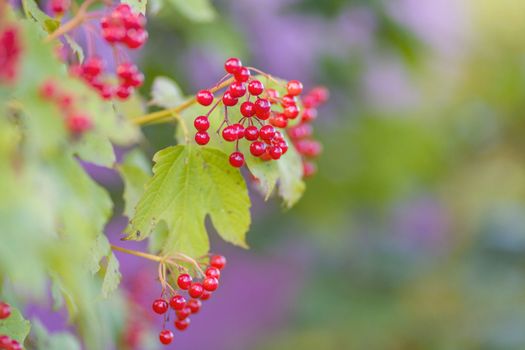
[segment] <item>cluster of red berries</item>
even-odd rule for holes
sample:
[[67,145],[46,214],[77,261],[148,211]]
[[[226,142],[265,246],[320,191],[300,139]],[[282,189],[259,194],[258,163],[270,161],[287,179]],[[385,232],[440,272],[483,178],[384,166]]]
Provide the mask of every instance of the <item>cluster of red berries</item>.
[[89,116],[79,111],[75,108],[74,99],[72,95],[59,90],[55,82],[51,80],[46,81],[40,86],[39,91],[40,97],[45,100],[54,103],[63,114],[67,130],[74,136],[78,136],[90,129],[92,126],[92,122]]
[[52,13],[56,16],[61,16],[66,12],[67,12],[70,7],[71,3],[71,0],[51,0],[49,3],[49,7]]
[[329,94],[328,90],[324,87],[316,87],[302,98],[302,104],[304,108],[301,114],[300,122],[287,130],[289,138],[290,137],[298,153],[302,155],[303,163],[303,177],[309,177],[316,173],[316,167],[315,163],[311,162],[311,159],[316,157],[321,153],[322,149],[321,144],[312,138],[313,130],[311,123],[317,116],[317,108],[328,100]]
[[[224,119],[217,132],[221,131],[222,126],[226,125],[222,130],[222,138],[228,142],[236,142],[236,151],[231,154],[229,160],[230,164],[235,167],[242,167],[245,162],[244,154],[239,151],[239,141],[245,139],[250,142],[250,153],[254,156],[266,160],[278,160],[288,149],[288,145],[282,134],[275,128],[287,128],[289,120],[294,120],[299,116],[300,112],[297,102],[303,88],[302,83],[296,80],[289,81],[286,86],[287,94],[281,97],[275,89],[265,88],[262,82],[252,77],[251,72],[254,68],[244,67],[238,58],[230,58],[225,63],[224,68],[228,74],[222,79],[233,77],[233,81],[226,90],[205,115],[196,116],[194,123],[196,130],[195,141],[200,145],[206,145],[210,139],[208,131],[210,124],[208,117],[221,102],[224,106]],[[203,106],[210,106],[214,101],[214,96],[211,90],[200,90],[196,96],[196,101]],[[239,120],[233,123],[228,119],[228,108],[238,105],[241,116]],[[269,75],[265,75],[268,79],[272,79]],[[242,103],[238,100],[245,98]]]
[[136,49],[142,46],[146,41],[148,37],[148,33],[145,29],[146,22],[146,18],[141,14],[134,13],[128,4],[120,4],[109,14],[101,19],[102,36],[108,43],[113,44],[121,43],[131,49]]
[[16,77],[22,49],[18,29],[13,26],[9,26],[2,29],[0,27],[0,83],[12,83]]
[[[219,255],[211,256],[209,265],[205,271],[205,276],[201,282],[195,282],[189,274],[185,273],[180,274],[177,279],[177,286],[182,291],[186,291],[189,297],[188,301],[179,291],[168,300],[161,298],[154,301],[152,307],[154,312],[160,315],[164,315],[164,326],[169,319],[169,312],[170,308],[174,310],[176,318],[174,322],[174,327],[181,331],[186,330],[190,324],[190,315],[198,313],[202,305],[202,301],[208,300],[214,291],[218,289],[221,270],[226,266],[226,261],[225,257]],[[159,340],[162,344],[167,345],[171,343],[174,337],[174,333],[165,327],[159,334]]]
[[105,61],[97,56],[93,56],[85,60],[84,64],[78,64],[70,66],[70,73],[84,80],[89,85],[95,89],[104,100],[109,100],[115,97],[124,100],[128,98],[133,93],[134,89],[143,84],[144,76],[133,63],[129,62],[122,63],[117,66],[117,75],[119,79],[119,83],[116,87],[102,77],[106,66]]
[[[22,350],[23,348],[21,344],[17,341],[13,339],[6,335],[0,335],[0,350]],[[11,310],[10,305],[4,302],[0,302],[0,320],[6,319],[10,317],[11,314]]]

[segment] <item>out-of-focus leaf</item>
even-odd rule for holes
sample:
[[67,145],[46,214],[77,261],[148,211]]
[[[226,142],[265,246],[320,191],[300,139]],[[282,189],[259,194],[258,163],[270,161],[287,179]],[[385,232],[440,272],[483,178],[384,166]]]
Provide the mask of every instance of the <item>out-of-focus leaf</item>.
[[120,283],[121,278],[121,274],[119,268],[119,263],[115,255],[111,252],[108,256],[107,264],[104,275],[102,287],[102,296],[106,298],[113,292],[117,289]]
[[121,3],[125,3],[130,5],[134,12],[138,12],[144,14],[146,14],[146,10],[148,2],[147,0],[122,0]]
[[136,149],[126,155],[123,162],[117,166],[117,168],[124,182],[124,195],[125,205],[124,214],[129,217],[132,216],[136,205],[143,194],[144,193],[145,185],[151,177],[151,167],[148,161],[140,150]]
[[60,22],[50,17],[42,11],[34,0],[22,0],[22,4],[26,17],[32,19],[38,23],[44,30],[50,33],[56,30],[60,26]]
[[184,16],[189,19],[196,22],[207,22],[213,20],[215,16],[215,11],[212,6],[210,0],[194,0],[190,1],[182,0],[164,0],[174,7],[174,8]]
[[184,99],[182,92],[180,88],[175,81],[166,77],[156,77],[153,83],[151,94],[152,99],[150,104],[166,108],[172,108],[180,104]]
[[111,168],[115,161],[115,156],[112,144],[107,137],[96,133],[87,133],[74,145],[76,154],[83,160],[100,166]]
[[71,333],[61,332],[50,334],[41,322],[37,319],[33,319],[33,323],[32,338],[35,344],[36,349],[68,350],[80,350],[81,347],[77,339]]
[[24,319],[22,315],[18,309],[11,307],[11,315],[7,318],[0,321],[0,335],[6,335],[11,338],[16,340],[22,344],[29,333],[31,326],[30,322]]

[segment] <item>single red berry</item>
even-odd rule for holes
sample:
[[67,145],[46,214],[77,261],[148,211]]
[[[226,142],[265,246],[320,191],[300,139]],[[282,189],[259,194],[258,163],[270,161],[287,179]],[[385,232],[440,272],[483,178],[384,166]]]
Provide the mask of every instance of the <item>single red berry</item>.
[[115,93],[115,89],[111,85],[107,84],[103,84],[102,88],[100,90],[100,96],[105,100],[109,100],[113,97]]
[[300,139],[311,136],[313,132],[312,126],[308,124],[300,124],[298,125],[293,127],[289,129],[288,130],[288,135],[293,139]]
[[121,3],[116,7],[114,11],[121,14],[125,15],[131,13],[132,11],[132,10],[129,4],[125,3]]
[[103,38],[108,42],[111,44],[122,41],[126,36],[126,32],[125,28],[121,27],[113,26],[109,26],[111,27],[103,28],[102,33]]
[[76,135],[82,134],[88,130],[92,127],[92,123],[90,118],[88,116],[81,114],[73,114],[69,116],[68,116],[66,120],[67,127],[70,132]]
[[246,91],[246,87],[245,83],[241,82],[234,82],[230,85],[229,90],[230,94],[235,98],[239,98],[245,95],[247,90]]
[[239,82],[247,82],[249,79],[251,75],[251,74],[249,69],[245,67],[241,67],[234,75],[235,80]]
[[321,152],[322,151],[322,147],[320,143],[316,141],[307,139],[305,140],[301,140],[295,143],[295,146],[297,150],[297,152],[307,157],[314,157],[318,156]]
[[202,296],[201,294],[200,300],[204,300],[203,301],[210,299],[212,293],[208,291],[204,290]]
[[213,292],[214,291],[218,288],[219,282],[217,278],[213,277],[208,277],[203,280],[203,286],[205,290]]
[[126,81],[131,80],[133,76],[137,73],[138,73],[138,68],[133,63],[129,62],[125,62],[120,64],[117,66],[117,76],[122,79]]
[[133,92],[135,90],[131,87],[126,85],[119,85],[116,91],[116,95],[119,99],[124,100],[128,98]]
[[236,136],[237,139],[241,139],[243,138],[245,133],[245,129],[243,125],[239,123],[235,123],[237,124],[231,124],[232,128],[234,128]]
[[144,15],[140,14],[136,15],[136,14],[129,13],[131,14],[124,16],[124,26],[128,29],[144,29],[146,23],[146,19]]
[[210,125],[209,121],[207,117],[203,115],[199,116],[194,120],[194,126],[197,130],[201,131],[205,131],[209,129]]
[[183,309],[186,303],[186,302],[185,298],[181,295],[174,295],[170,300],[170,304],[171,308],[175,310],[179,310]]
[[1,335],[0,338],[0,349],[8,349],[8,347],[11,343],[11,341],[12,341],[10,337],[6,335]]
[[130,78],[126,80],[124,80],[125,85],[131,86],[133,87],[137,87],[141,86],[144,80],[144,75],[140,72],[135,72]]
[[317,115],[317,110],[314,108],[305,108],[302,114],[301,121],[304,123],[309,122],[316,119]]
[[241,114],[245,117],[252,117],[255,113],[255,107],[254,103],[247,101],[241,104],[240,110]]
[[218,268],[211,266],[206,269],[205,273],[207,277],[219,278],[221,274],[220,270]]
[[231,74],[235,74],[239,71],[242,66],[242,63],[240,59],[236,58],[228,58],[230,59],[226,60],[224,67],[226,72]]
[[229,125],[223,129],[222,134],[223,139],[229,142],[233,142],[233,141],[237,140],[237,130],[233,125]]
[[284,108],[283,113],[287,119],[295,119],[299,114],[299,108],[295,105],[291,105]]
[[192,299],[187,302],[187,308],[188,306],[193,314],[198,313],[202,305],[202,303],[200,300],[196,299]]
[[51,0],[50,4],[51,10],[55,15],[61,15],[65,13],[69,8],[71,3],[70,4],[70,0]]
[[181,331],[183,331],[187,329],[191,322],[189,318],[186,318],[182,320],[176,320],[174,323],[175,328],[176,328]]
[[191,313],[191,309],[187,306],[186,305],[183,309],[179,310],[176,311],[176,315],[178,320],[183,320],[187,318]]
[[249,83],[248,88],[248,89],[251,95],[257,96],[261,94],[264,90],[264,85],[258,80],[253,80]]
[[198,298],[202,295],[203,289],[204,291],[202,284],[198,282],[194,282],[196,283],[192,283],[188,291],[188,294],[193,298]]
[[254,141],[258,139],[259,135],[259,131],[257,127],[252,125],[247,127],[244,132],[244,136],[247,140],[252,141]]
[[11,309],[10,305],[4,302],[0,302],[0,319],[4,319],[8,318],[11,314]]
[[287,142],[284,140],[282,140],[277,143],[277,145],[280,149],[281,147],[282,153],[283,156],[287,151],[289,147],[288,146]]
[[273,114],[269,119],[269,123],[274,126],[280,128],[285,128],[288,124],[288,122],[284,114],[280,113],[275,113],[277,114]]
[[128,48],[133,49],[139,48],[141,46],[147,41],[148,37],[148,32],[143,29],[128,29],[126,32],[124,39],[124,43]]
[[277,146],[270,146],[268,149],[268,151],[272,159],[277,160],[282,156],[283,152],[281,148]]
[[279,92],[274,89],[267,89],[266,92],[268,96],[268,99],[272,104],[277,103],[280,95],[279,96]]
[[152,307],[153,311],[158,314],[164,314],[168,309],[168,303],[166,300],[162,299],[157,299],[153,302]]
[[303,163],[303,176],[306,177],[310,177],[314,175],[316,173],[317,169],[315,164],[311,162],[305,161]]
[[196,143],[202,146],[202,145],[206,145],[210,141],[210,137],[208,133],[205,131],[200,131],[195,134],[195,139]]
[[61,95],[58,99],[58,104],[60,108],[65,109],[70,109],[73,105],[73,98],[72,96],[68,94],[63,94],[65,95]]
[[240,152],[234,152],[230,155],[229,160],[230,164],[234,167],[239,168],[243,166],[244,164],[244,155]]
[[238,99],[234,97],[231,93],[232,92],[226,91],[228,92],[225,92],[222,98],[222,100],[225,106],[231,107],[236,105],[238,101]]
[[39,89],[39,93],[40,97],[46,100],[49,100],[55,97],[57,91],[55,82],[51,80],[47,80],[49,81],[46,81],[41,85]]
[[11,339],[11,343],[7,349],[8,350],[23,350],[22,345],[17,341],[13,339],[12,341]]
[[172,331],[165,329],[163,329],[159,334],[159,339],[162,344],[167,345],[171,343],[174,337],[174,335]]
[[223,256],[219,255],[215,255],[210,258],[210,266],[212,266],[217,268],[220,270],[221,270],[225,267],[226,263],[226,258]]
[[198,92],[196,96],[197,102],[203,106],[209,106],[213,101],[214,97],[212,93],[208,90],[202,90]]
[[258,141],[254,141],[256,142],[251,143],[250,147],[250,151],[253,156],[258,157],[262,155],[265,152],[266,148],[266,144],[262,142]]
[[292,106],[297,104],[297,100],[294,96],[288,95],[286,95],[282,97],[281,101],[281,105],[284,107]]
[[183,273],[184,274],[180,274],[177,280],[177,284],[181,290],[187,290],[190,286],[192,282],[192,278],[189,274]]
[[289,95],[296,96],[300,95],[303,89],[303,85],[300,81],[294,80],[292,80],[287,83],[287,91]]
[[254,104],[255,113],[258,118],[264,120],[268,119],[271,107],[271,103],[266,99],[257,99]]
[[100,58],[95,56],[87,59],[82,65],[82,74],[88,77],[93,77],[97,76],[101,73],[104,68],[104,61]]
[[319,105],[320,104],[324,103],[328,100],[329,96],[329,91],[326,87],[320,86],[313,88],[309,93],[309,95],[313,96],[317,101]]
[[259,134],[262,140],[270,140],[274,137],[275,133],[275,130],[273,126],[269,125],[266,125],[260,128]]

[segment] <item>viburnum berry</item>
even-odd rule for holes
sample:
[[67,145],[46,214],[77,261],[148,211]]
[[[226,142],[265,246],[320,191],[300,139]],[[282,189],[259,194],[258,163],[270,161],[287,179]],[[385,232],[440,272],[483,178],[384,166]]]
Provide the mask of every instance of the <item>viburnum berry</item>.
[[251,75],[251,74],[249,69],[245,67],[241,67],[235,74],[234,72],[234,77],[237,82],[247,82],[249,79]]
[[257,99],[255,103],[254,104],[255,113],[258,118],[262,120],[264,120],[268,119],[270,115],[271,105],[270,101],[266,99]]
[[116,90],[116,96],[121,99],[123,100],[128,98],[131,94],[133,91],[133,89],[129,86],[124,85],[120,85]]
[[240,152],[234,152],[230,155],[229,159],[229,163],[234,167],[240,168],[241,167],[244,165],[244,155]]
[[231,74],[235,74],[239,71],[242,66],[242,63],[240,59],[236,58],[228,58],[230,59],[226,60],[224,67],[226,72]]
[[87,115],[77,113],[69,115],[66,119],[66,124],[69,131],[73,134],[78,135],[83,133],[90,129],[92,126],[91,120]]
[[159,339],[162,344],[167,345],[168,345],[173,341],[174,335],[172,331],[165,329],[163,329],[159,334]]
[[289,119],[295,119],[299,114],[299,108],[295,105],[291,105],[286,107],[285,107],[283,111],[284,116]]
[[267,89],[266,91],[268,98],[269,102],[273,104],[278,102],[279,98],[279,92],[274,89]]
[[281,147],[282,155],[284,155],[286,153],[289,147],[286,141],[284,140],[282,140],[277,143],[277,145],[280,149]]
[[303,176],[306,177],[310,177],[316,173],[316,167],[314,163],[307,161],[303,161]]
[[256,142],[251,143],[250,148],[250,152],[253,156],[258,157],[260,156],[265,152],[266,148],[266,144],[262,142],[258,141],[254,141]]
[[290,95],[286,95],[282,97],[281,101],[281,105],[284,107],[293,106],[297,104],[297,100],[295,97],[295,96]]
[[198,282],[194,282],[196,283],[192,283],[190,287],[189,286],[188,294],[193,298],[199,298],[202,294],[204,289],[202,284]]
[[187,302],[187,306],[190,308],[191,312],[192,313],[194,314],[199,312],[202,305],[202,303],[200,300],[196,299],[191,299]]
[[245,133],[245,129],[243,125],[239,123],[237,123],[231,125],[234,130],[237,139],[241,139],[243,138]]
[[211,296],[212,293],[208,291],[204,290],[202,296],[201,294],[200,300],[204,300],[202,301],[208,300]]
[[219,269],[215,267],[211,266],[206,269],[205,274],[208,277],[216,278],[218,279],[220,277],[221,273]]
[[186,318],[182,320],[175,320],[174,325],[178,330],[183,331],[187,329],[190,324],[191,320],[188,318]]
[[105,65],[103,60],[98,57],[94,56],[87,59],[86,60],[82,65],[82,74],[88,77],[94,77],[99,75],[103,70]]
[[0,34],[0,82],[12,83],[15,80],[20,62],[20,56],[22,52],[22,47],[20,35],[18,28],[14,27],[4,27],[3,31]]
[[4,319],[8,318],[11,314],[11,309],[10,305],[4,302],[0,302],[0,319]]
[[241,104],[240,110],[241,114],[245,117],[252,117],[255,113],[255,107],[254,103],[247,101]]
[[309,94],[315,98],[319,104],[325,103],[328,99],[329,97],[329,91],[326,87],[320,86],[318,86],[310,91]]
[[192,279],[190,275],[185,273],[184,274],[180,274],[177,280],[177,284],[181,290],[188,290],[190,287],[192,283]]
[[301,118],[301,122],[306,123],[315,120],[317,116],[317,110],[314,108],[306,108],[305,110],[304,108]]
[[270,125],[266,125],[262,127],[261,128],[259,131],[260,138],[264,140],[270,140],[275,134],[275,130],[273,126]]
[[205,145],[210,141],[210,137],[208,133],[204,131],[200,131],[195,134],[195,140],[197,144],[201,145]]
[[220,270],[221,270],[225,267],[226,263],[226,258],[223,256],[219,255],[215,255],[210,258],[210,266],[212,266],[217,268]]
[[272,159],[276,160],[280,158],[281,157],[283,152],[281,148],[277,146],[272,146],[268,147],[268,152]]
[[198,92],[196,96],[197,102],[203,106],[209,106],[213,101],[214,97],[212,93],[208,90],[202,90]]
[[269,118],[269,123],[274,126],[280,128],[285,128],[288,124],[287,118],[286,118],[284,114],[280,113],[277,113],[275,114]]
[[132,28],[127,30],[123,41],[126,46],[131,49],[135,49],[140,47],[147,41],[148,37],[148,32],[143,29],[136,29]]
[[7,349],[8,350],[23,350],[22,346],[18,341],[13,339],[12,341],[11,339],[11,343]]
[[54,15],[63,15],[69,8],[71,3],[70,0],[51,0],[50,3],[50,8]]
[[205,290],[213,292],[214,291],[218,288],[219,282],[217,278],[213,277],[208,277],[203,280],[203,283],[202,283]]
[[118,65],[117,68],[116,72],[118,77],[125,81],[132,79],[135,74],[138,73],[138,68],[133,63],[129,62],[125,62]]
[[287,83],[287,91],[289,95],[296,96],[300,95],[303,89],[303,85],[300,81],[294,80],[292,80]]
[[179,295],[176,295],[171,298],[169,303],[172,309],[175,310],[180,310],[185,307],[186,302],[185,298],[183,296]]
[[237,98],[239,98],[245,95],[247,90],[246,87],[246,85],[242,82],[234,82],[230,85],[229,90],[229,91],[232,97]]
[[222,100],[225,106],[231,107],[236,105],[238,103],[238,99],[233,96],[230,91],[226,91],[228,92],[225,92],[222,98]]
[[230,142],[237,140],[237,130],[233,125],[229,125],[223,129],[222,134],[223,139]]
[[209,129],[210,125],[208,118],[206,116],[200,115],[202,116],[198,116],[194,121],[194,127],[199,131],[205,131]]
[[248,88],[248,90],[251,95],[257,96],[261,94],[264,90],[264,85],[258,80],[253,80],[249,83]]
[[186,305],[183,309],[179,310],[176,311],[176,315],[178,320],[183,320],[187,318],[191,313],[191,309]]
[[47,80],[49,81],[46,81],[41,85],[39,89],[39,93],[40,97],[46,100],[50,100],[56,96],[57,88],[55,82],[51,80]]
[[0,349],[8,349],[8,347],[11,343],[11,338],[9,336],[5,335],[0,335]]
[[254,141],[258,139],[259,135],[259,131],[257,127],[252,125],[253,126],[248,126],[244,131],[244,137],[249,141]]
[[293,127],[289,129],[288,130],[288,135],[293,139],[300,139],[311,136],[313,131],[311,125],[307,124],[300,124],[298,125]]
[[167,312],[168,310],[168,303],[166,300],[162,299],[157,299],[153,302],[152,307],[153,311],[158,314],[163,314]]

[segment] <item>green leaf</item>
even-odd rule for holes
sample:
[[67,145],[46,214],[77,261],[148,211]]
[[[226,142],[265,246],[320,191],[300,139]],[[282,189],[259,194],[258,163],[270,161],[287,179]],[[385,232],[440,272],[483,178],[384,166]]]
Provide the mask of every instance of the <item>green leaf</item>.
[[138,13],[146,14],[146,10],[148,1],[146,0],[122,0],[121,3],[129,4],[135,13],[136,12],[140,12]]
[[0,320],[0,335],[6,335],[14,339],[23,344],[25,339],[29,333],[31,326],[30,322],[24,319],[19,310],[15,308],[11,308],[11,314],[7,319]]
[[32,19],[38,23],[46,32],[51,33],[57,29],[60,25],[59,21],[50,17],[41,10],[40,9],[37,4],[34,0],[22,0],[22,4],[26,17]]
[[184,16],[190,20],[197,22],[209,22],[215,18],[215,11],[209,0],[194,0],[190,1],[184,0],[166,0],[179,12]]
[[136,205],[144,192],[145,186],[148,181],[151,177],[151,167],[149,162],[139,149],[132,151],[125,156],[123,163],[118,165],[117,168],[124,182],[124,195],[125,205],[124,214],[129,217],[132,216]]
[[82,138],[73,145],[75,153],[83,160],[100,166],[111,168],[115,162],[115,156],[113,146],[107,137],[97,133],[90,132],[85,134]]
[[154,157],[155,165],[153,169],[154,175],[146,186],[146,191],[136,207],[135,215],[126,230],[127,239],[140,240],[150,236],[159,222],[164,221],[169,232],[163,245],[162,251],[165,255],[180,252],[196,257],[208,252],[209,244],[204,220],[208,214],[220,236],[227,241],[246,248],[245,236],[250,224],[250,201],[245,183],[239,171],[229,165],[227,155],[218,150],[200,147],[179,145],[167,148],[158,152]]
[[38,349],[66,350],[80,350],[81,347],[77,339],[72,334],[65,332],[59,332],[50,334],[41,322],[37,319],[33,319],[33,324],[32,339],[35,343],[35,348]]
[[109,297],[110,294],[117,289],[120,283],[121,279],[121,274],[119,268],[119,263],[115,255],[111,252],[108,256],[107,264],[106,269],[104,275],[102,286],[102,296],[105,298]]
[[156,77],[153,83],[152,88],[151,95],[152,99],[150,104],[166,108],[172,108],[180,104],[184,99],[182,92],[179,86],[171,79],[164,77]]
[[98,272],[100,268],[100,261],[111,253],[111,249],[110,244],[107,238],[104,234],[100,234],[95,241],[89,255],[88,268],[91,273],[94,274]]

